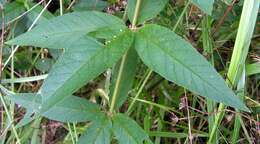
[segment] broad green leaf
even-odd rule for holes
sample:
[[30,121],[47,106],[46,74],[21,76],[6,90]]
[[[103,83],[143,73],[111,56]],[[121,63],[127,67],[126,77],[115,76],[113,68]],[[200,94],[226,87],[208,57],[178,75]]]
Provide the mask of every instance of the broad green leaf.
[[84,133],[79,139],[79,144],[110,144],[110,140],[112,124],[111,120],[106,116],[104,114],[103,117],[97,120],[92,122],[92,123],[87,129]]
[[[15,2],[11,2],[13,3],[9,3],[5,4],[4,9],[3,11],[0,11],[0,16],[1,16],[0,20],[0,24],[2,24],[3,21],[2,16],[2,12],[4,12],[4,20],[5,26],[21,14],[25,11],[25,9],[23,5],[19,3]],[[2,27],[0,28],[1,30],[2,28]]]
[[120,144],[144,144],[142,143],[146,140],[150,140],[148,136],[142,128],[133,120],[127,116],[122,114],[118,114],[114,116],[112,120],[113,122],[113,127],[112,129],[115,136],[119,143]]
[[138,53],[144,63],[154,71],[158,73],[165,78],[170,81],[174,82],[179,85],[197,94],[239,109],[248,111],[248,109],[225,83],[223,79],[216,71],[207,61],[204,57],[199,54],[188,42],[184,40],[169,29],[156,25],[148,25],[143,28],[137,32],[135,42],[135,46]]
[[[43,114],[43,116],[49,118],[47,119],[55,120],[63,122],[82,122],[91,120],[95,120],[102,115],[101,111],[99,109],[98,105],[97,105],[86,100],[78,97],[73,96],[69,96],[59,103]],[[36,112],[36,114],[38,109],[41,105],[41,97],[39,94],[27,93],[22,93],[24,94],[8,95],[9,99],[14,102],[26,108],[29,113],[28,113],[27,117],[34,112]],[[30,121],[30,118],[25,121]]]
[[[119,108],[125,101],[127,98],[128,94],[131,89],[133,85],[136,70],[138,61],[138,56],[135,49],[132,46],[128,51],[126,55],[126,59],[125,61],[121,79],[120,84],[118,88],[118,95],[115,104],[115,109]],[[112,73],[113,77],[112,76],[111,92],[113,92],[118,75],[118,71],[121,63],[121,60],[116,66],[114,70],[115,73]]]
[[77,2],[73,8],[74,11],[82,11],[91,10],[95,10],[102,11],[106,6],[107,8],[108,4],[106,1],[100,0],[80,0],[78,3]]
[[215,0],[192,0],[192,3],[198,7],[207,14],[210,15],[211,15],[213,9],[214,1]]
[[52,19],[46,22],[40,24],[30,31],[16,38],[6,42],[8,44],[26,46],[31,45],[31,46],[51,48],[63,48],[67,46],[77,42],[80,38],[85,36],[87,33],[96,31],[100,29],[105,29],[111,32],[111,35],[116,35],[126,28],[123,22],[118,18],[114,16],[107,14],[99,12],[89,11],[84,12],[76,12],[63,15]]
[[126,29],[125,31],[116,36],[113,40],[109,41],[107,45],[103,45],[92,39],[93,38],[86,37],[83,39],[78,40],[78,42],[73,45],[68,46],[64,53],[54,65],[47,78],[44,82],[40,91],[43,97],[43,111],[45,111],[66,97],[70,95],[91,80],[98,76],[108,68],[112,67],[122,56],[128,49],[131,45],[133,40],[133,36],[132,32]]
[[[137,24],[140,24],[146,21],[147,20],[154,18],[165,6],[168,2],[168,0],[141,0],[140,10],[138,15]],[[138,0],[128,0],[128,16],[131,21],[132,22],[133,22],[134,12],[135,14],[136,2]]]

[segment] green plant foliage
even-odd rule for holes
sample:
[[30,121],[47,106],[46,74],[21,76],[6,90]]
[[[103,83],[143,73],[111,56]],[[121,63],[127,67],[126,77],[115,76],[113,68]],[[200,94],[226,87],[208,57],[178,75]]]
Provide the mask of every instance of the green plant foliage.
[[[101,10],[107,5],[107,2],[92,0],[88,2],[81,0],[73,8],[76,12],[68,13],[62,16],[55,17],[49,13],[43,13],[42,18],[38,22],[35,28],[5,43],[10,45],[31,46],[45,48],[49,48],[49,53],[40,60],[35,59],[36,64],[36,68],[42,72],[48,72],[48,76],[40,77],[45,80],[37,94],[30,93],[11,95],[7,95],[10,100],[26,108],[27,113],[17,126],[19,127],[29,123],[35,118],[43,116],[49,119],[65,122],[90,122],[86,130],[80,137],[78,142],[84,144],[108,144],[116,139],[118,144],[133,144],[152,143],[147,133],[132,119],[126,115],[119,113],[119,109],[126,101],[129,93],[133,88],[133,84],[136,77],[145,80],[136,87],[141,86],[132,104],[136,101],[145,103],[161,109],[158,114],[164,117],[167,113],[162,110],[170,111],[175,109],[164,105],[158,104],[151,100],[158,97],[145,96],[141,93],[146,82],[150,80],[150,74],[154,71],[167,80],[175,83],[194,93],[242,110],[248,111],[248,108],[243,103],[225,83],[223,79],[211,65],[207,61],[193,46],[172,31],[162,26],[151,24],[143,24],[147,21],[157,16],[169,1],[167,0],[128,0],[127,15],[135,29],[129,29],[126,25],[124,21],[112,15],[94,11],[84,11],[92,9]],[[99,105],[90,102],[85,99],[79,97],[73,96],[75,92],[110,68],[112,69],[112,78],[110,82],[110,74],[105,80],[105,90],[98,91],[93,90],[91,99],[95,99]],[[174,133],[164,132],[163,124],[163,119],[159,119],[156,131],[149,132],[152,127],[146,123],[145,130],[155,137],[156,143],[160,143],[160,137],[184,138],[190,135],[178,132]],[[202,1],[204,0],[192,0],[193,3],[203,10],[206,14],[211,14],[214,0]],[[147,76],[142,78],[137,77],[136,71],[140,59],[149,67]],[[31,22],[38,16],[43,7],[38,7],[29,13],[26,18]],[[173,102],[167,91],[171,85],[160,85],[160,93],[166,97],[173,103],[179,103],[177,100]],[[73,130],[69,127],[71,142],[77,142],[77,125],[73,125]],[[183,95],[184,91],[181,87],[176,87],[176,95]],[[189,5],[186,6],[178,22],[179,24],[183,18]],[[198,136],[203,137],[207,137],[207,135],[198,130]],[[159,97],[158,102],[168,101],[163,97]],[[25,57],[35,57],[35,53],[30,53]],[[102,100],[96,99],[96,93],[100,94]],[[37,77],[28,77],[27,82]],[[138,96],[143,96],[148,100],[142,100]],[[142,104],[137,111],[142,111]],[[100,83],[103,87],[103,78]],[[43,53],[46,52],[39,51],[39,55]],[[155,84],[159,83],[156,79]],[[141,2],[139,6],[137,2]],[[9,9],[8,13],[12,13]]]
[[239,109],[248,111],[245,105],[235,95],[232,90],[228,88],[224,81],[221,77],[209,63],[187,42],[181,38],[172,31],[160,26],[154,25],[148,25],[143,28],[136,34],[135,45],[137,51],[139,55],[145,64],[153,70],[168,80],[173,82],[188,89],[193,92],[205,97],[212,99],[216,101],[221,102]]
[[[163,9],[168,2],[168,0],[142,0],[141,2],[139,14],[138,15],[137,24],[139,24],[143,23],[143,22],[153,18]],[[129,0],[128,3],[128,17],[133,23],[133,21],[135,10],[137,0]]]
[[42,58],[44,59],[40,59],[36,61],[35,65],[36,69],[37,69],[44,73],[49,71],[50,70],[52,65],[53,65],[54,61],[53,59],[47,58]]
[[[4,12],[4,20],[5,26],[10,22],[21,14],[25,11],[25,9],[23,5],[23,4],[18,3],[14,2],[10,3],[5,4],[4,9],[3,11],[1,9],[0,14],[1,18],[0,19],[0,23],[1,25],[3,21],[2,17],[2,13]],[[2,28],[2,27],[0,28],[1,30]]]
[[100,11],[104,9],[104,8],[108,6],[108,3],[106,1],[100,0],[87,0],[89,1],[84,0],[80,0],[78,3],[77,2],[73,8],[74,11],[83,11],[92,10],[96,10]]
[[[27,109],[26,113],[25,114],[21,120],[16,124],[16,128],[20,128],[30,123],[35,119],[36,115],[34,115],[34,110],[32,109]],[[18,103],[17,101],[16,103]]]
[[192,0],[192,3],[199,7],[199,8],[209,15],[211,15],[213,9],[214,1],[215,0]]
[[[134,48],[132,48],[134,47],[130,48],[126,55],[126,59],[124,65],[125,65],[122,73],[121,84],[120,83],[118,93],[118,97],[115,104],[115,109],[118,109],[124,103],[128,96],[128,94],[132,87],[135,76],[138,60],[139,59],[137,54]],[[114,90],[115,84],[117,79],[119,67],[121,63],[122,62],[119,62],[116,67],[114,71],[116,72],[111,75],[113,75],[111,87],[112,93]]]
[[30,67],[32,63],[30,60],[30,54],[28,52],[24,51],[16,55],[14,63],[17,67],[18,68],[21,70],[25,70],[29,68],[30,68]]
[[112,124],[111,120],[107,116],[103,115],[103,117],[96,121],[92,122],[92,124],[91,124],[80,138],[79,140],[79,144],[87,144],[85,143],[92,144],[110,144],[110,140]]
[[141,144],[145,141],[143,140],[148,140],[149,142],[149,137],[141,127],[133,120],[125,115],[121,114],[118,114],[114,116],[112,120],[113,120],[113,127],[112,129],[115,136],[119,143],[120,144]]
[[[123,30],[125,27],[120,20],[115,17],[96,12],[84,12],[80,13],[73,13],[50,20],[49,23],[40,25],[31,31],[15,39],[8,42],[9,43],[21,45],[29,45],[52,48],[65,48],[64,53],[55,65],[49,74],[49,76],[45,81],[40,92],[43,96],[43,111],[45,111],[65,97],[70,95],[90,80],[96,77],[108,68],[112,66],[128,49],[132,42],[132,34],[127,30]],[[97,30],[104,27],[109,28],[112,32],[121,33],[109,41],[107,45],[103,46],[102,44],[87,36],[86,33]],[[83,21],[78,18],[80,18],[87,20]],[[36,39],[27,39],[31,37]],[[64,41],[67,37],[69,40]],[[56,28],[52,27],[56,25]]]
[[250,64],[248,64],[246,66],[246,75],[249,76],[253,75],[258,74],[260,73],[260,63],[258,62]]
[[[81,122],[93,120],[97,120],[102,114],[97,105],[86,100],[78,97],[73,96],[69,96],[43,114],[43,116],[53,120],[55,120],[63,122]],[[41,105],[42,98],[39,94],[27,93],[23,93],[25,94],[8,95],[8,98],[12,101],[18,104],[27,109],[28,116],[33,113],[36,112],[37,115],[37,110]]]
[[[37,17],[43,9],[43,6],[40,5],[36,7],[27,14],[26,16],[28,19],[28,23],[30,23],[31,24]],[[44,11],[39,19],[36,23],[36,24],[40,24],[46,22],[51,19],[54,18],[54,15],[48,11]],[[37,5],[34,3],[32,4],[30,4],[30,6]]]
[[126,28],[121,20],[114,16],[103,13],[97,12],[75,12],[73,13],[65,14],[65,15],[54,18],[49,21],[42,23],[30,31],[10,41],[6,42],[8,44],[14,44],[23,46],[24,45],[30,45],[38,47],[42,47],[58,49],[66,47],[72,44],[77,41],[82,37],[84,37],[87,33],[96,31],[99,29],[105,28],[110,31],[110,35],[115,35],[119,33]]
[[103,72],[108,68],[113,66],[114,63],[118,61],[121,57],[128,49],[131,44],[133,39],[132,34],[128,29],[120,34],[106,45],[104,46],[95,41],[88,39],[82,39],[82,41],[78,41],[74,46],[71,46],[71,49],[67,49],[54,66],[49,75],[47,79],[45,80],[41,90],[41,94],[43,95],[43,111],[45,111],[45,108],[48,109],[52,106],[57,103],[65,97],[70,95],[81,87],[89,81],[93,79],[99,75]]

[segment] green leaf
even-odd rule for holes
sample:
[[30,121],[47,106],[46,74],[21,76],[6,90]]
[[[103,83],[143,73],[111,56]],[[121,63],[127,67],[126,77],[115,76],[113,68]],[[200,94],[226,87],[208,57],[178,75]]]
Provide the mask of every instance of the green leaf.
[[248,111],[248,109],[245,105],[233,92],[225,83],[223,79],[216,71],[207,61],[204,57],[199,54],[188,42],[184,40],[169,29],[156,25],[148,25],[137,32],[135,42],[135,46],[138,53],[144,63],[154,71],[158,73],[165,78],[170,81],[174,82],[179,85],[185,88],[190,90],[192,92],[211,99],[239,109]]
[[215,0],[192,0],[192,3],[198,7],[207,14],[210,15],[211,15],[213,9],[214,1]]
[[[40,14],[44,7],[40,5],[36,7],[29,12],[26,16],[28,19],[29,25],[28,23],[29,27],[37,17]],[[47,10],[44,10],[44,11],[38,20],[37,19],[36,25],[49,21],[50,19],[54,18],[54,15]],[[30,6],[33,7],[31,6],[36,5],[35,3],[31,4],[30,2]]]
[[119,143],[120,144],[141,144],[145,141],[143,140],[149,140],[149,138],[148,136],[142,128],[133,120],[127,116],[122,114],[118,114],[114,116],[112,120],[113,120],[113,127],[112,129],[115,136]]
[[99,12],[91,12],[88,11],[84,12],[76,12],[63,15],[52,19],[46,22],[40,24],[30,31],[18,37],[5,43],[8,44],[25,46],[29,45],[39,47],[53,48],[58,49],[67,47],[74,43],[76,43],[80,38],[84,37],[87,33],[96,31],[100,29],[104,29],[105,28],[110,31],[112,36],[116,35],[126,28],[123,22],[118,18],[114,16],[107,14]]
[[110,144],[110,140],[112,124],[111,120],[106,116],[104,114],[103,117],[98,120],[93,122],[79,139],[79,144]]
[[108,4],[106,1],[100,0],[87,0],[89,1],[84,0],[80,0],[78,3],[77,2],[73,8],[74,11],[82,11],[91,10],[95,10],[102,11],[106,6],[107,8]]
[[[136,70],[138,61],[138,56],[135,49],[132,47],[131,47],[128,52],[127,52],[123,70],[121,79],[120,83],[121,82],[118,88],[118,96],[115,103],[115,109],[119,108],[125,101],[127,98],[128,94],[131,89],[133,85]],[[118,72],[121,62],[119,62],[116,66],[114,70],[115,73],[112,73],[113,77],[112,78],[111,90],[113,93],[115,85],[118,76]]]
[[42,112],[47,110],[60,101],[73,93],[88,82],[98,76],[107,69],[113,66],[122,56],[128,49],[131,45],[133,40],[133,36],[132,32],[126,29],[124,32],[122,32],[112,40],[105,46],[92,39],[93,38],[85,37],[84,39],[78,40],[74,45],[68,46],[71,48],[65,49],[64,53],[54,65],[47,78],[44,82],[40,91],[43,97],[43,107]]
[[[43,114],[43,116],[49,118],[47,119],[55,120],[63,122],[82,122],[99,119],[98,118],[102,114],[97,105],[86,100],[78,97],[73,96],[69,96],[59,103]],[[12,101],[26,108],[28,112],[27,118],[29,119],[25,121],[25,122],[29,120],[30,122],[29,115],[30,113],[31,115],[33,111],[37,113],[37,111],[41,105],[41,97],[39,94],[29,93],[22,93],[20,94],[12,95],[8,95],[8,98]]]
[[[141,0],[140,10],[138,15],[137,24],[140,24],[146,21],[147,20],[154,18],[165,6],[168,2],[168,0]],[[136,2],[138,0],[128,0],[128,18],[129,18],[131,22],[133,22],[134,12],[135,14]]]
[[[0,11],[0,16],[1,16],[0,20],[0,24],[2,24],[3,21],[2,16],[2,12],[4,12],[4,22],[6,27],[7,25],[7,24],[23,13],[25,10],[24,6],[22,4],[15,2],[11,2],[13,3],[6,3],[4,7],[4,10],[2,11]],[[2,28],[2,27],[0,28],[1,30]]]

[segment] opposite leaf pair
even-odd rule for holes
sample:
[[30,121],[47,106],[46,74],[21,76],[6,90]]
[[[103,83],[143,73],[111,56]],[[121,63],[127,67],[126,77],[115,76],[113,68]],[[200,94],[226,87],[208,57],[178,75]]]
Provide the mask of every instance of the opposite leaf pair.
[[[65,114],[71,110],[66,102],[71,96],[75,92],[91,80],[97,77],[102,73],[117,63],[122,56],[126,54],[130,47],[132,51],[136,51],[143,62],[152,70],[156,72],[166,79],[186,88],[195,93],[200,95],[239,109],[248,111],[248,108],[235,95],[232,90],[228,88],[221,76],[215,70],[192,46],[169,29],[156,25],[146,25],[135,32],[128,29],[121,20],[114,16],[98,12],[77,12],[58,17],[37,26],[32,30],[6,43],[24,46],[28,45],[45,48],[58,49],[63,48],[64,52],[50,71],[39,92],[42,97],[38,106],[32,108],[43,116],[56,107],[61,105],[69,109],[63,109]],[[122,128],[117,128],[116,121],[120,121],[121,117],[130,123],[131,119],[116,114],[112,119],[114,128],[119,130],[113,134],[122,134]],[[64,117],[56,120],[70,122],[69,118]],[[99,39],[107,41],[105,45],[98,41]],[[110,122],[106,122],[104,127],[111,126]],[[133,136],[138,129],[135,132],[129,131]],[[119,116],[120,120],[115,120]],[[75,121],[80,121],[80,119],[75,119]],[[123,138],[127,138],[127,133]],[[94,119],[85,119],[89,121]],[[104,134],[109,133],[105,131]],[[119,142],[121,137],[119,136]]]
[[[156,25],[147,25],[134,33],[127,29],[121,20],[111,15],[97,12],[82,12],[80,13],[72,13],[59,17],[53,19],[48,22],[38,26],[31,31],[24,34],[8,42],[8,44],[29,45],[41,47],[56,48],[64,48],[64,53],[53,67],[48,77],[41,88],[40,92],[42,96],[42,112],[46,111],[63,99],[73,93],[88,82],[98,76],[108,68],[112,67],[127,51],[132,46],[133,38],[135,34],[134,47],[145,64],[159,74],[167,79],[196,93],[233,107],[244,110],[248,110],[245,106],[226,85],[224,81],[221,77],[207,61],[188,43],[171,31],[166,28]],[[89,33],[95,37],[108,39],[106,46],[87,35]],[[103,34],[100,30],[104,30]]]

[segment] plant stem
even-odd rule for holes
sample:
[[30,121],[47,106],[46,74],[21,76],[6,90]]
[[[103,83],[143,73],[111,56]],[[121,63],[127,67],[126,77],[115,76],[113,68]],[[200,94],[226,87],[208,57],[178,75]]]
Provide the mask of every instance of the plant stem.
[[141,4],[141,0],[137,0],[136,3],[135,11],[133,19],[132,27],[135,28],[136,26],[139,14]]
[[60,15],[63,15],[63,0],[59,0],[60,8]]
[[[118,96],[119,88],[121,82],[123,71],[125,65],[127,54],[127,52],[123,57],[121,61],[121,63],[119,69],[118,76],[116,81],[115,88],[113,93],[110,107],[109,112],[112,113],[113,113],[114,108],[115,106],[116,100]],[[132,29],[135,29],[136,27],[136,25],[139,13],[141,2],[141,0],[137,0],[136,5],[133,21],[132,25]]]
[[230,85],[234,86],[237,85],[243,71],[246,59],[248,54],[249,48],[251,42],[251,38],[252,38],[255,25],[258,12],[259,4],[260,4],[260,0],[251,0],[249,1],[245,0],[244,3],[243,9],[240,22],[236,40],[230,64],[229,70],[227,75],[229,79]]
[[[254,29],[257,17],[260,1],[260,0],[245,0],[244,3],[241,17],[239,27],[235,44],[228,73],[227,75],[228,79],[227,82],[229,86],[236,86],[238,82],[241,77],[246,59],[248,54],[250,44]],[[219,112],[216,116],[215,122],[209,137],[208,143],[211,144],[212,141],[215,133],[224,115],[224,111],[225,107],[223,103],[222,102],[219,106],[218,111]]]
[[126,54],[125,54],[122,59],[121,62],[118,75],[116,82],[115,87],[113,94],[110,108],[109,112],[112,113],[114,109],[116,100],[118,95],[119,89],[119,88],[121,81],[122,76],[125,63],[126,58]]

